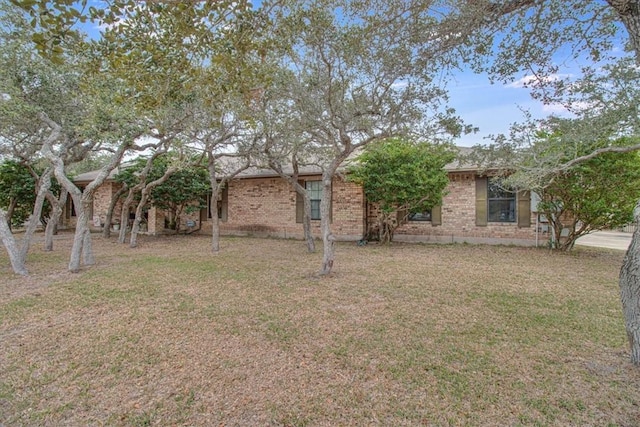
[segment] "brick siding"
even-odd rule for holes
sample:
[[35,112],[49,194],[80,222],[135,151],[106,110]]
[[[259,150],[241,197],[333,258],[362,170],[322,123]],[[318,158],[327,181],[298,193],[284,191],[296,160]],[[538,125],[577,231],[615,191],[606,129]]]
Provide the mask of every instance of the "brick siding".
[[[480,227],[475,225],[475,173],[455,172],[449,174],[450,183],[447,188],[448,193],[443,199],[441,215],[442,224],[434,227],[429,221],[409,221],[398,228],[394,238],[399,241],[451,242],[468,242],[533,244],[535,240],[535,214],[531,213],[531,227],[519,228],[516,223],[492,223]],[[229,183],[228,193],[227,220],[219,222],[222,235],[252,235],[288,238],[303,238],[302,224],[296,222],[296,193],[286,181],[276,177],[236,179]],[[362,187],[337,177],[333,184],[332,207],[332,231],[339,240],[357,240],[365,236],[365,224],[373,225],[375,221],[375,206],[365,203]],[[111,198],[118,189],[118,183],[107,182],[95,191],[92,224],[104,221]],[[207,216],[196,212],[182,217],[181,230],[198,230],[202,233],[211,234],[211,221],[199,221]],[[158,234],[164,231],[164,214],[152,207],[149,212],[149,234]],[[320,237],[320,220],[312,220],[312,231],[315,236]],[[305,181],[321,180],[321,176],[304,176]],[[121,205],[117,204],[114,219],[119,218]],[[196,227],[186,227],[187,221],[193,221]]]
[[447,188],[447,195],[443,198],[442,209],[442,224],[438,226],[432,226],[430,222],[418,221],[409,221],[398,228],[395,234],[395,240],[415,241],[466,242],[531,244],[535,243],[535,214],[531,213],[531,226],[526,228],[519,228],[516,223],[490,223],[486,226],[476,226],[475,219],[476,175],[472,173],[449,173],[450,182]]
[[[93,201],[93,217],[91,220],[91,227],[96,228],[100,227],[105,223],[107,211],[115,193],[121,188],[121,184],[111,181],[109,181],[104,183],[95,190]],[[120,220],[122,205],[121,201],[119,201],[114,208],[114,212],[112,217],[112,221]]]
[[[272,236],[286,238],[303,238],[302,224],[296,222],[296,192],[287,182],[280,178],[244,178],[230,182],[228,192],[228,220],[220,223],[221,234]],[[332,231],[339,240],[354,240],[361,239],[363,235],[363,210],[364,200],[362,188],[354,184],[336,177],[333,185],[332,208]],[[315,236],[320,237],[320,220],[312,220],[312,231]],[[208,220],[203,225],[203,232],[210,232],[210,224]],[[321,180],[320,176],[303,177],[307,181]]]

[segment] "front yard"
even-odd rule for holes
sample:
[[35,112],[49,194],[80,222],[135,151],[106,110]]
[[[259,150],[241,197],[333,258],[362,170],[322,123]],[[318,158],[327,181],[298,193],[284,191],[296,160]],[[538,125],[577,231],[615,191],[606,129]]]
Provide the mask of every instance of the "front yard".
[[57,241],[56,252],[47,254],[35,247],[27,265],[33,274],[27,279],[10,275],[6,253],[0,254],[0,425],[233,426],[239,425],[326,426],[340,425],[519,426],[631,426],[640,425],[640,370],[630,366],[619,300],[617,279],[623,252],[578,248],[574,254],[553,254],[543,249],[457,245],[370,245],[340,244],[332,277],[316,278],[322,253],[306,254],[303,241],[224,237],[220,255],[210,254],[208,236],[143,238],[136,250],[93,236],[98,264],[75,275],[65,272],[70,240]]

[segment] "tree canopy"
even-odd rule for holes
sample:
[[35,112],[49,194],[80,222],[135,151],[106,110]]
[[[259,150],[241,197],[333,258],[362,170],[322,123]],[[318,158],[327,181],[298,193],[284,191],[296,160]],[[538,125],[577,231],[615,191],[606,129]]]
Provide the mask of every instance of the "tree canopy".
[[0,164],[0,206],[7,211],[7,218],[11,226],[20,226],[28,219],[32,211],[36,196],[36,180],[31,174],[26,166],[14,160],[8,160]]
[[452,146],[441,144],[431,144],[423,142],[414,142],[393,138],[368,146],[357,159],[356,164],[349,168],[349,179],[361,185],[368,201],[376,204],[380,212],[378,229],[380,242],[387,243],[392,240],[395,229],[407,220],[408,216],[413,213],[428,211],[441,203],[449,180],[444,167],[455,158],[455,152]]
[[633,221],[633,210],[637,201],[640,197],[640,158],[637,152],[617,153],[610,152],[581,163],[566,171],[557,173],[541,191],[541,201],[538,206],[538,211],[548,219],[553,232],[551,245],[563,249],[571,249],[578,238],[590,232],[621,227]]
[[[150,169],[144,177],[147,184],[160,180],[171,166],[175,169],[166,180],[151,189],[145,209],[152,205],[168,212],[169,228],[179,231],[180,227],[180,218],[183,213],[190,213],[206,207],[207,193],[210,190],[206,168],[190,162],[183,162],[185,165],[175,165],[182,162],[175,153],[154,158]],[[126,184],[129,188],[133,188],[138,184],[140,172],[146,167],[147,159],[141,156],[130,165],[123,168],[115,177],[116,181]],[[141,194],[134,195],[139,199]]]

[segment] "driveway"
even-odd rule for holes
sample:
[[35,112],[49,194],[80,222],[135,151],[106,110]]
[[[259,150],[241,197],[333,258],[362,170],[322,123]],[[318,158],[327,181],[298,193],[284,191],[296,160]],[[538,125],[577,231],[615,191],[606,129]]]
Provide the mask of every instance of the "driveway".
[[612,231],[598,231],[579,238],[576,242],[576,245],[596,247],[607,248],[612,249],[627,250],[631,240],[632,233]]

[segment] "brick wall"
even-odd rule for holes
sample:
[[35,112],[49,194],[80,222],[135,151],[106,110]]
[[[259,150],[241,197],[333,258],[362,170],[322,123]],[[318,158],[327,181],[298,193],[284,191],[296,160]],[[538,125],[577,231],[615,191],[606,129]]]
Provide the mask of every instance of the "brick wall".
[[476,189],[475,182],[476,176],[472,173],[449,173],[450,182],[447,188],[448,194],[443,198],[442,209],[442,225],[432,226],[430,222],[418,221],[410,221],[397,228],[394,240],[403,241],[465,242],[476,243],[504,243],[531,244],[535,243],[535,214],[531,214],[531,226],[527,228],[519,228],[516,223],[490,223],[486,226],[475,226],[475,205]]
[[[94,230],[100,229],[105,221],[110,202],[115,194],[122,185],[111,181],[107,181],[97,188],[94,193],[91,217],[89,220],[89,227]],[[72,213],[72,200],[70,194],[67,199],[62,217],[62,226],[72,228],[76,226],[77,216]],[[121,213],[122,205],[119,201],[114,208],[114,213],[112,217],[112,221],[119,221]]]
[[[395,241],[468,242],[531,244],[535,242],[535,214],[531,214],[531,227],[519,228],[516,223],[490,223],[482,228],[475,225],[475,207],[476,177],[474,173],[449,173],[450,182],[447,188],[448,194],[444,197],[442,207],[442,225],[432,227],[431,222],[419,221],[409,221],[396,230]],[[227,221],[220,223],[221,234],[271,236],[289,238],[303,238],[302,224],[296,222],[296,193],[285,180],[274,177],[264,178],[246,178],[234,180],[229,184],[228,195]],[[366,209],[362,187],[337,177],[333,184],[332,213],[332,231],[340,240],[359,240],[365,235],[365,223],[373,224],[375,220],[375,207],[370,205]],[[110,199],[118,188],[118,184],[107,182],[95,191],[93,221],[103,223]],[[199,221],[207,216],[197,212],[190,215],[183,215],[181,230],[187,230],[186,221],[193,221],[197,225],[193,229],[201,228],[202,233],[211,233],[211,221]],[[149,212],[149,233],[163,233],[164,214],[152,208]],[[316,237],[320,237],[320,220],[313,220],[312,231]],[[320,175],[303,178],[308,181],[320,180]],[[119,204],[115,209],[118,216],[121,208]]]
[[[105,222],[107,212],[111,201],[117,191],[121,188],[121,184],[114,182],[105,182],[95,190],[93,201],[93,213],[90,226],[93,228],[100,228]],[[119,221],[121,214],[122,205],[119,200],[114,209],[114,212],[112,217],[112,221]]]
[[[296,222],[296,193],[287,182],[280,178],[247,178],[232,181],[229,185],[228,198],[227,222],[220,222],[221,234],[273,236],[287,238],[303,238],[302,224]],[[364,202],[362,189],[355,184],[336,178],[333,187],[332,210],[332,230],[336,237],[343,240],[357,240],[363,237],[363,208]],[[312,230],[314,235],[320,238],[320,220],[312,220]],[[210,232],[210,223],[206,221],[202,224],[203,232]],[[303,178],[307,181],[320,180],[320,176]]]

